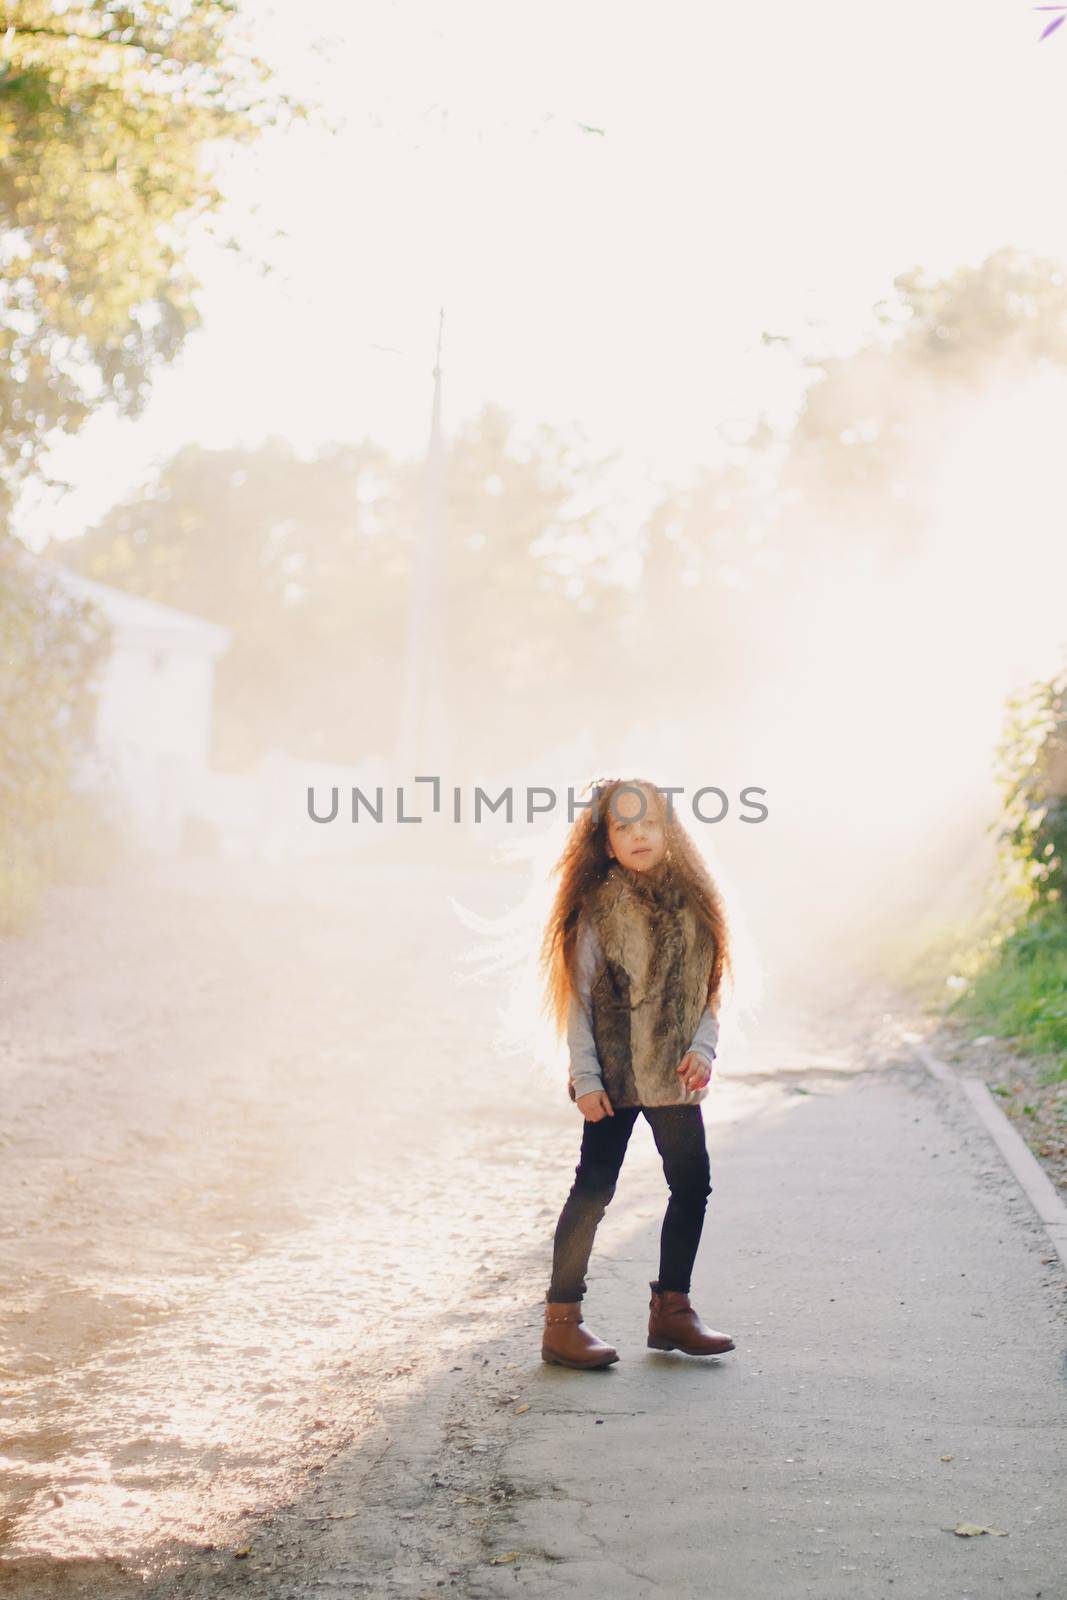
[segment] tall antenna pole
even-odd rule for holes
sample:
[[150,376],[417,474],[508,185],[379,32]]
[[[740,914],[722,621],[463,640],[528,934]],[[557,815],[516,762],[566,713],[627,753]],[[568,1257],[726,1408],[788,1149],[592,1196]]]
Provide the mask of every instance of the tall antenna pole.
[[[442,358],[444,307],[439,312],[430,433],[424,469],[422,521],[412,568],[406,655],[406,681],[399,746],[400,768],[398,780],[409,784],[415,776],[437,774],[446,750],[445,706],[439,683],[443,666],[442,655],[441,538],[444,452],[441,425],[442,403]],[[428,793],[429,785],[419,785],[419,790]]]

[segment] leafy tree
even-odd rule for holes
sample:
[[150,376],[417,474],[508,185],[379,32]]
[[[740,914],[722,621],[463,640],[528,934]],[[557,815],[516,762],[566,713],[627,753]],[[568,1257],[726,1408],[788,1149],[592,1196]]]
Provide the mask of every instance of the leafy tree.
[[222,198],[208,158],[220,144],[249,139],[283,110],[300,109],[267,89],[268,70],[246,47],[235,0],[132,0],[127,5],[114,0],[16,0],[4,8],[0,45],[0,473],[6,498],[40,466],[41,455],[56,431],[75,432],[94,410],[110,402],[122,415],[135,415],[145,402],[153,369],[173,358],[199,317],[184,247],[192,224],[216,211]]
[[[272,745],[315,757],[356,760],[370,749],[392,749],[401,712],[411,581],[424,509],[422,461],[397,462],[372,443],[331,447],[307,461],[278,439],[255,451],[186,449],[82,538],[49,551],[91,577],[201,614],[232,627],[236,640],[217,670],[216,760],[241,765]],[[500,763],[511,747],[521,755],[535,727],[549,727],[552,705],[607,691],[603,649],[626,605],[620,590],[603,575],[612,532],[597,505],[598,464],[586,464],[572,439],[543,428],[532,442],[519,440],[508,414],[489,405],[448,443],[446,452],[439,607],[443,618],[443,648],[436,666],[447,705],[477,708],[463,722],[460,741],[466,757]]]
[[236,0],[11,0],[0,22],[0,635],[5,673],[0,761],[0,895],[10,926],[29,916],[41,884],[63,869],[60,814],[79,803],[70,788],[93,667],[101,646],[89,623],[31,570],[6,526],[12,501],[23,481],[41,472],[44,453],[57,434],[75,432],[96,409],[109,405],[128,417],[143,407],[154,370],[176,354],[198,317],[185,249],[194,225],[209,224],[222,199],[212,164],[217,149],[252,137],[270,120],[302,109],[270,91],[266,66],[248,49]]
[[211,450],[188,445],[80,540],[55,545],[47,552],[87,575],[139,595],[201,614],[234,630],[234,643],[218,665],[216,679],[215,758],[223,765],[243,766],[264,749],[286,744],[308,755],[357,753],[363,739],[375,742],[386,734],[390,692],[365,693],[376,663],[399,660],[410,548],[400,521],[394,463],[374,444],[329,448],[308,461],[279,439],[256,449]]
[[998,838],[1008,881],[1013,883],[1026,912],[1054,905],[1067,911],[1067,671],[1050,680],[1034,683],[1010,698],[1002,741],[998,747],[996,774],[1003,793],[1003,816]]
[[[520,437],[507,410],[488,403],[476,417],[456,431],[447,449],[444,560],[445,673],[449,704],[465,707],[464,747],[468,760],[494,766],[528,760],[540,741],[559,737],[560,709],[586,716],[619,701],[611,680],[609,653],[630,606],[611,569],[618,539],[602,474],[609,460],[590,458],[580,435],[542,425],[529,440]],[[403,475],[412,518],[421,475],[410,466]]]
[[1003,248],[975,267],[962,267],[938,279],[915,268],[894,279],[895,294],[876,309],[881,330],[856,351],[830,358],[806,358],[813,378],[787,449],[779,484],[783,522],[807,559],[820,557],[839,572],[850,561],[909,557],[921,547],[925,523],[923,462],[935,458],[953,424],[954,406],[1003,372],[1030,373],[1039,368],[1067,366],[1067,277],[1060,262]]

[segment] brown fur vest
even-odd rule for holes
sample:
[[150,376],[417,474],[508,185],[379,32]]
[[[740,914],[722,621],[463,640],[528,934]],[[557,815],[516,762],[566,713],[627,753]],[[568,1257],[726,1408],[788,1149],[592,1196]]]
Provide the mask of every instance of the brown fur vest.
[[706,1098],[710,1087],[686,1093],[677,1070],[690,1046],[707,1003],[708,986],[714,959],[714,942],[680,888],[671,879],[645,883],[614,863],[590,897],[587,911],[601,946],[601,960],[590,995],[594,1041],[606,1090],[614,1107],[695,1104]]

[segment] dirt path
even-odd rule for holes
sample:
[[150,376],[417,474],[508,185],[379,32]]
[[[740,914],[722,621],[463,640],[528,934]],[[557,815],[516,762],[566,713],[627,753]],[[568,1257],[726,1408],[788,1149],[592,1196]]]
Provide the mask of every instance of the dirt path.
[[[30,1593],[30,1562],[42,1563],[42,1592],[54,1593],[54,1562],[180,1558],[206,1543],[233,1543],[245,1513],[291,1498],[345,1444],[372,1438],[383,1408],[435,1351],[431,1321],[447,1343],[451,1308],[480,1292],[499,1248],[513,1250],[538,1231],[539,1140],[551,1141],[551,1118],[523,1128],[523,1160],[514,1119],[488,1120],[475,1086],[492,1024],[483,993],[456,991],[440,952],[455,950],[457,924],[445,897],[456,875],[365,866],[352,873],[194,867],[54,894],[46,924],[33,939],[6,943],[0,1051],[3,1093],[2,1236],[6,1580]],[[501,889],[498,871],[484,887],[483,906]]]

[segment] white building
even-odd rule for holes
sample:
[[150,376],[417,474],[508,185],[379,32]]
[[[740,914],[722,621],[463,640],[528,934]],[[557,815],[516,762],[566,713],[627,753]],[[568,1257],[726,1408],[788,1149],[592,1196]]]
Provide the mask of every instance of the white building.
[[[210,766],[210,753],[215,663],[231,644],[232,631],[195,615],[86,578],[47,560],[34,558],[41,573],[74,598],[91,600],[111,625],[111,650],[97,678],[93,754],[79,775],[80,784],[106,794],[117,817],[143,847],[167,855],[189,847],[230,858],[271,861],[298,860],[311,855],[358,853],[392,825],[354,827],[347,821],[349,789],[356,784],[371,796],[389,781],[383,757],[369,753],[357,767],[307,760],[277,748],[264,753],[252,771],[224,772]],[[339,786],[340,814],[335,825],[318,826],[308,818],[307,792],[312,785],[328,810],[330,785]]]
[[210,745],[215,663],[231,644],[231,630],[194,615],[83,577],[54,563],[41,561],[42,570],[73,597],[91,600],[111,625],[111,649],[97,681],[94,760],[83,778],[110,786],[142,844],[167,854],[180,848],[185,820],[201,811],[201,797],[210,781]]

